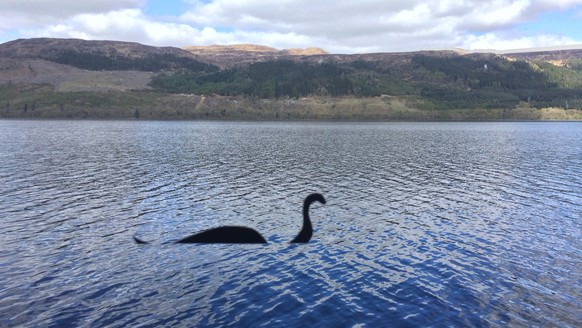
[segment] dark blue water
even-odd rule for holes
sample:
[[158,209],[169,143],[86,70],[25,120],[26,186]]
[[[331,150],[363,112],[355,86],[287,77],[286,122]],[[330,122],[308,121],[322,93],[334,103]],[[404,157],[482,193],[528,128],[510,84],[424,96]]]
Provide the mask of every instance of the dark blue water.
[[[319,326],[326,327],[431,326],[550,326],[573,327],[582,325],[582,123],[283,123],[0,121],[0,326],[112,326]],[[257,229],[270,243],[266,245],[180,245],[163,243],[218,225],[243,225]],[[301,200],[312,191],[324,194],[328,204],[312,206],[313,239],[306,245],[289,245],[301,226]],[[134,234],[153,243],[139,246],[131,239]]]

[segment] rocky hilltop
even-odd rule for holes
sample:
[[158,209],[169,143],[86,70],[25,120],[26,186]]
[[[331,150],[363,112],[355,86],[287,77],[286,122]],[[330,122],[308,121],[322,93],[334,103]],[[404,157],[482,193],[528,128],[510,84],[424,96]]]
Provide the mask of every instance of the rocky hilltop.
[[292,55],[296,56],[315,55],[327,54],[327,52],[320,48],[313,47],[302,49],[296,48],[280,50],[268,46],[249,44],[238,44],[234,45],[222,45],[200,46],[188,46],[181,48],[195,54],[224,54],[236,52],[241,53],[260,53],[269,54]]
[[222,68],[233,67],[259,62],[278,60],[282,59],[295,60],[299,57],[319,55],[327,55],[327,52],[319,48],[293,49],[288,49],[280,50],[270,47],[259,45],[243,44],[237,45],[222,45],[200,46],[189,46],[181,48],[197,56],[202,61],[213,64]]

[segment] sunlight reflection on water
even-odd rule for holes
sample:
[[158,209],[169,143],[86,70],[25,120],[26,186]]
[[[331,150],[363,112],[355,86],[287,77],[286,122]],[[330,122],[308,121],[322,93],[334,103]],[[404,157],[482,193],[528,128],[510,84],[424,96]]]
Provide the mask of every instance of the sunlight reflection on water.
[[[267,325],[377,326],[385,324],[423,326],[444,323],[455,326],[556,325],[579,326],[582,297],[578,283],[581,272],[580,215],[582,211],[582,134],[579,123],[304,123],[0,121],[0,176],[4,182],[0,187],[0,297],[1,325],[107,326],[150,325],[252,326]],[[217,225],[243,225],[257,229],[269,241],[269,245],[180,245],[162,244]],[[310,211],[315,231],[312,241],[305,245],[288,245],[301,227],[301,202],[309,192],[323,192],[329,203],[315,206]],[[154,244],[139,246],[131,241],[134,233]]]

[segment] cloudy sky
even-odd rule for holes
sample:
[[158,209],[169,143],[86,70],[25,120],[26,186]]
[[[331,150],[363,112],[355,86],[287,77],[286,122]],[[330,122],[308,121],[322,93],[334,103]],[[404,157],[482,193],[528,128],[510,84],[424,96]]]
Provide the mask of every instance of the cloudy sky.
[[0,43],[20,38],[50,37],[133,41],[155,46],[175,46],[248,43],[266,45],[281,49],[317,46],[333,53],[387,52],[461,48],[470,50],[481,49],[509,49],[582,44],[582,0],[349,0],[103,0],[0,0]]

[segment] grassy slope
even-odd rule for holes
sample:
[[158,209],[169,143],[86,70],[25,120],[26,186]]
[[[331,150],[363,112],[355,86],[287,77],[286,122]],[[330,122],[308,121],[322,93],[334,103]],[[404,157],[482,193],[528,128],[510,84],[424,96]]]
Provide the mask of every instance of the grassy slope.
[[249,97],[204,96],[180,94],[168,94],[144,91],[126,92],[117,91],[97,92],[57,92],[49,85],[14,85],[0,85],[0,99],[10,99],[0,104],[0,118],[38,118],[101,119],[233,119],[258,120],[445,120],[582,120],[582,110],[567,110],[558,108],[536,109],[523,104],[511,109],[486,109],[420,110],[423,100],[414,96],[402,97],[310,97],[295,99],[260,99]]

